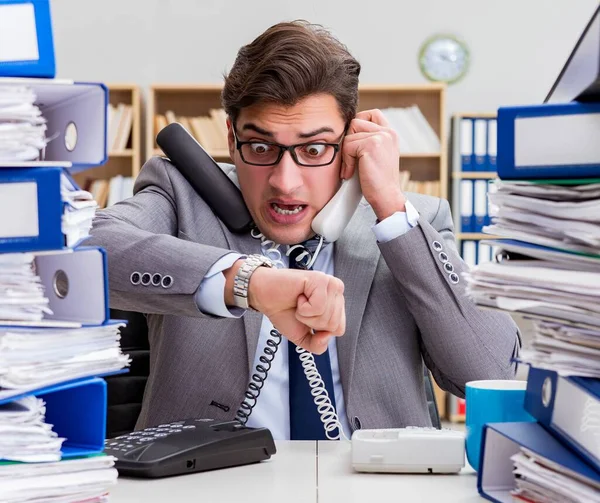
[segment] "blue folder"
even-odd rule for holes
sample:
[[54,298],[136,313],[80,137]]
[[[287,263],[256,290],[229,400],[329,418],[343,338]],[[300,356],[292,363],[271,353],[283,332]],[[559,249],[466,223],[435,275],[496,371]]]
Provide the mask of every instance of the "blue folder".
[[57,166],[66,166],[73,173],[105,164],[107,160],[107,122],[108,90],[103,83],[74,82],[69,80],[47,79],[0,78],[0,85],[24,86],[33,90],[37,97],[35,102],[46,121],[47,128],[46,137],[52,139],[45,148],[42,159],[30,162],[0,162],[0,169],[22,167]]
[[556,437],[593,465],[600,471],[600,443],[598,439],[598,429],[600,425],[600,379],[573,376],[569,377],[560,376],[554,371],[530,367],[528,375],[527,389],[524,403],[525,409]]
[[64,169],[56,167],[38,168],[0,169],[0,191],[3,195],[0,199],[0,215],[6,215],[0,221],[0,253],[8,253],[50,250],[63,248],[65,241],[62,231],[62,217],[65,205],[61,196],[61,178]]
[[[25,395],[34,395],[44,400],[46,404],[46,423],[53,425],[53,429],[59,436],[66,439],[61,450],[63,459],[103,452],[106,428],[107,390],[106,382],[102,379],[95,377],[73,381],[41,389]],[[0,404],[15,400],[16,397],[0,401]]]
[[540,179],[600,177],[600,143],[598,139],[600,132],[600,103],[565,103],[500,108],[498,112],[498,141],[497,166],[498,176],[503,179]]
[[0,61],[0,76],[54,78],[56,71],[50,5],[49,0],[0,0],[0,28],[3,32],[0,38],[0,45],[4,44]]
[[556,463],[569,470],[600,485],[600,473],[557,440],[538,423],[534,422],[514,422],[512,423],[488,423],[483,429],[480,459],[477,484],[480,495],[489,500],[500,503],[513,501],[510,493],[515,487],[515,476],[512,472],[514,467],[511,457],[519,452],[521,446],[526,448],[538,455]]

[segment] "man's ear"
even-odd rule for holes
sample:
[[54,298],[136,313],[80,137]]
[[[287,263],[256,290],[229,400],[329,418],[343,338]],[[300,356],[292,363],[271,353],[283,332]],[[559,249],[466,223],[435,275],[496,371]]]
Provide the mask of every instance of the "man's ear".
[[227,130],[227,138],[229,154],[232,160],[234,159],[235,149],[235,140],[233,132],[233,125],[230,118],[229,119],[229,115],[226,120]]

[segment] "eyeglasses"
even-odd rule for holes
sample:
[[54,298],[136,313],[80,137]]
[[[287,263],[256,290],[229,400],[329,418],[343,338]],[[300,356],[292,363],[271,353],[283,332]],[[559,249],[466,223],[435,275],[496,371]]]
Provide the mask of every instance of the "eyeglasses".
[[341,140],[337,143],[310,142],[286,146],[280,144],[264,141],[240,141],[237,136],[237,130],[233,127],[234,138],[236,143],[236,148],[240,153],[242,159],[246,164],[260,166],[273,166],[278,164],[286,151],[289,151],[295,163],[300,166],[311,167],[317,167],[329,165],[333,162],[339,150],[346,131],[342,134]]

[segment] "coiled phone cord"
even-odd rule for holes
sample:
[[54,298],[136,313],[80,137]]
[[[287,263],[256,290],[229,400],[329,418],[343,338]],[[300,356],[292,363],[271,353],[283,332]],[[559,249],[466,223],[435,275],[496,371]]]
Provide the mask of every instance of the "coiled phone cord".
[[[302,367],[310,387],[314,402],[324,427],[326,436],[330,440],[339,440],[341,435],[344,439],[348,440],[344,432],[323,380],[318,371],[313,354],[303,348],[296,346],[296,351],[299,355]],[[256,404],[269,372],[283,336],[275,327],[270,332],[270,337],[267,341],[263,353],[259,358],[260,363],[256,365],[255,372],[251,377],[248,387],[245,393],[245,397],[236,414],[237,420],[245,426]],[[279,248],[280,245],[264,237],[256,228],[251,231],[253,237],[261,240],[261,245],[269,247],[264,253],[275,262],[276,267],[285,268]],[[309,263],[304,267],[308,268],[312,266],[323,244],[322,236],[318,247]],[[307,250],[297,256],[296,261],[300,262],[310,255]],[[294,245],[285,253],[288,257],[293,250],[303,245]]]

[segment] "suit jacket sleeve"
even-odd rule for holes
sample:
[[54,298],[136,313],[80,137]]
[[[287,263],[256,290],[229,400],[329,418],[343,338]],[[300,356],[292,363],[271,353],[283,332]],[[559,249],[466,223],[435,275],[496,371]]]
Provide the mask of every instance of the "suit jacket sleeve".
[[419,328],[424,361],[441,387],[458,396],[464,396],[465,383],[471,380],[490,379],[510,379],[514,377],[516,367],[512,360],[520,348],[520,337],[518,329],[511,317],[507,314],[479,308],[465,293],[466,282],[462,274],[469,268],[462,260],[456,248],[450,209],[447,201],[440,199],[438,210],[431,222],[421,215],[417,225],[408,232],[388,242],[379,244],[380,250],[398,285]]
[[[154,157],[145,164],[136,181],[133,197],[98,213],[94,220],[90,239],[86,244],[104,247],[108,255],[110,302],[112,308],[145,313],[168,314],[199,317],[210,316],[200,311],[196,302],[195,295],[202,280],[214,263],[230,251],[178,238],[178,225],[176,209],[176,198],[171,181],[172,176],[181,176],[171,164],[158,157]],[[134,285],[130,279],[133,272],[171,276],[172,283],[170,287]],[[207,218],[214,218],[212,214],[207,211]]]

